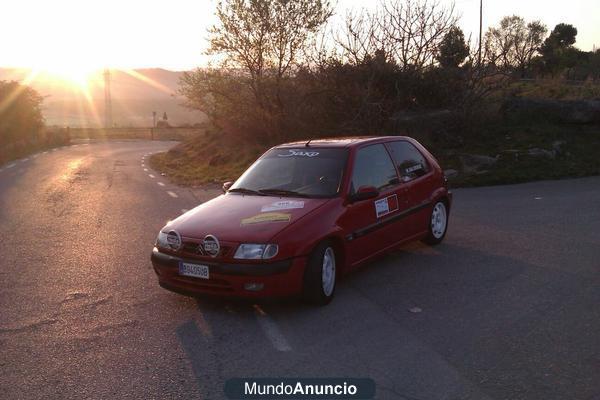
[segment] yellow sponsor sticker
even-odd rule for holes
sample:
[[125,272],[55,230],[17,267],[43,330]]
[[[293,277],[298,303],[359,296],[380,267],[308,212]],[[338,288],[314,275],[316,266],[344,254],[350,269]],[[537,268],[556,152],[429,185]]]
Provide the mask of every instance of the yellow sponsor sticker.
[[242,226],[262,223],[273,222],[289,222],[291,218],[291,214],[274,212],[267,213],[262,213],[248,218],[242,219],[241,224]]

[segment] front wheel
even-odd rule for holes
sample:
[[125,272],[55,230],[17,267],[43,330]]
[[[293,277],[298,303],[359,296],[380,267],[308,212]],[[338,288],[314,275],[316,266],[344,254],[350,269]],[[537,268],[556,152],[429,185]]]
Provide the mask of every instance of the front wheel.
[[335,292],[336,280],[336,258],[335,251],[329,242],[324,242],[317,246],[313,251],[309,257],[304,277],[304,298],[311,303],[319,305],[325,305],[332,301]]
[[437,201],[434,206],[432,210],[429,227],[428,234],[424,240],[427,244],[434,245],[439,244],[444,238],[447,230],[448,220],[448,213],[446,204],[442,201]]

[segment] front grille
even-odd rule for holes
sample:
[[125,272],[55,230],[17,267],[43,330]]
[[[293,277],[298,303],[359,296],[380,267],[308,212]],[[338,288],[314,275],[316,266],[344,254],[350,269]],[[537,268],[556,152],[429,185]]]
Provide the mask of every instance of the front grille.
[[221,244],[219,254],[215,257],[208,255],[204,255],[198,252],[198,248],[201,243],[201,241],[184,240],[180,251],[178,255],[182,256],[186,256],[195,258],[212,259],[221,259],[225,258],[229,256],[232,250],[232,246],[224,244]]

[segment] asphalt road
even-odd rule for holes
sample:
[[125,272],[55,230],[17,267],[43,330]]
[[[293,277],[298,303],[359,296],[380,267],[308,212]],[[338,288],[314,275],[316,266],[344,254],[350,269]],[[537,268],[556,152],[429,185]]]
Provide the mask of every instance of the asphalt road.
[[313,308],[294,301],[259,304],[186,298],[160,289],[148,259],[155,236],[164,223],[199,202],[190,191],[173,186],[142,163],[142,156],[171,147],[171,142],[108,142],[66,147],[2,167],[0,177],[0,399],[95,398],[167,399],[172,398],[221,399],[224,380],[234,377],[372,377],[377,383],[377,399],[600,399],[600,177],[456,191],[447,240],[435,249],[415,243],[366,267],[339,283],[336,300],[327,307]]

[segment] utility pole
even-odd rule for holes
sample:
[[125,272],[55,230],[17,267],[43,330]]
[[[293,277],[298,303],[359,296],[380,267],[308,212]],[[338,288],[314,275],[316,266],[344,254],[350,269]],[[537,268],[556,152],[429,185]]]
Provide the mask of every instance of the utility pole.
[[480,10],[479,33],[479,40],[478,59],[478,68],[481,69],[481,65],[482,45],[482,1],[484,0],[480,0]]
[[105,105],[105,128],[107,129],[113,127],[112,112],[111,87],[111,74],[109,68],[105,68],[104,73],[104,83]]
[[154,111],[152,112],[153,118],[153,124],[151,130],[151,140],[154,140],[154,130],[156,126],[156,115],[157,115],[156,111]]

